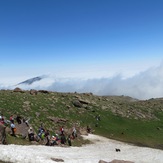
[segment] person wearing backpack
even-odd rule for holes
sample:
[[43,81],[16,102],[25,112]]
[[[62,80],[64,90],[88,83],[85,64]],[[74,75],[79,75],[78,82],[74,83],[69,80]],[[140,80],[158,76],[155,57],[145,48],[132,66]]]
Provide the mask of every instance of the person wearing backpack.
[[11,134],[11,135],[16,137],[15,132],[16,132],[16,128],[13,120],[11,124],[12,125],[10,125],[12,133]]
[[32,127],[30,127],[28,131],[28,135],[29,141],[34,141],[34,132]]

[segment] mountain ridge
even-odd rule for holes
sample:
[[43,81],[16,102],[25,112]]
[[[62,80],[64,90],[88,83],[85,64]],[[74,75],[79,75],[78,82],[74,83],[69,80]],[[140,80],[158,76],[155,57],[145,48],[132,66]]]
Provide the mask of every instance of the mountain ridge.
[[34,77],[21,82],[17,84],[17,86],[20,85],[25,84],[26,85],[30,85],[34,83],[43,79],[44,78],[46,77],[44,76],[36,76],[38,77]]

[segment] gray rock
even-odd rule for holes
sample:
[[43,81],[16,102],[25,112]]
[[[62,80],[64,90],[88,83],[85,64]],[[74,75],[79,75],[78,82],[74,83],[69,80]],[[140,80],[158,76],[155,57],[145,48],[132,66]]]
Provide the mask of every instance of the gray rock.
[[81,105],[80,101],[76,100],[74,100],[73,103],[74,106],[80,108],[82,107],[82,103]]

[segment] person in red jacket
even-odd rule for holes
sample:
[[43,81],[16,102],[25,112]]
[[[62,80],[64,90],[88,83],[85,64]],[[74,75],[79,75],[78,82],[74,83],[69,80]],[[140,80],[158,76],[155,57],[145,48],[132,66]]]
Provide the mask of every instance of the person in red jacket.
[[64,133],[64,130],[63,125],[60,129],[61,135],[65,134]]
[[14,123],[14,118],[12,114],[10,117],[10,122],[13,123]]

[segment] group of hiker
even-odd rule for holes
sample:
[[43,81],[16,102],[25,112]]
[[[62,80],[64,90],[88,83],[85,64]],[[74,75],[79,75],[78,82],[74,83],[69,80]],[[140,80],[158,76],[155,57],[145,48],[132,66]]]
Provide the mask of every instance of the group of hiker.
[[[11,124],[10,125],[11,131],[11,135],[16,137],[15,133],[16,131],[16,127],[14,123],[14,118],[12,114],[9,119],[10,120],[5,119],[2,113],[0,116],[0,124],[5,125]],[[20,124],[20,121],[17,119],[18,124]]]
[[52,135],[51,137],[49,131],[50,130],[45,130],[42,126],[42,124],[40,128],[39,127],[38,135],[42,141],[43,140],[46,138],[46,145],[50,146],[57,145],[65,145],[67,142],[70,147],[72,145],[71,141],[73,138],[73,140],[77,137],[77,133],[75,127],[73,127],[72,131],[73,132],[66,137],[65,130],[64,132],[64,128],[62,125],[60,128],[59,134],[56,134],[58,133]]
[[18,125],[22,124],[20,123],[25,123],[28,128],[28,140],[31,141],[41,141],[45,142],[45,145],[50,146],[59,145],[63,145],[68,144],[70,146],[72,145],[71,140],[75,139],[77,136],[77,132],[75,127],[72,128],[72,133],[67,136],[66,135],[65,131],[63,126],[60,127],[58,134],[55,134],[51,135],[49,131],[44,128],[42,122],[41,124],[37,132],[37,134],[34,130],[29,124],[29,119],[26,120],[19,115],[18,114],[15,118],[12,114],[9,119],[10,120],[6,120],[3,115],[2,113],[0,116],[0,123],[4,125],[10,125],[11,133],[12,136],[16,137],[16,129],[15,120]]
[[29,127],[28,132],[28,137],[29,141],[46,141],[45,145],[49,146],[60,145],[65,145],[66,143],[67,142],[70,147],[72,145],[71,140],[76,138],[74,137],[77,137],[76,130],[74,126],[73,131],[71,135],[67,135],[69,136],[66,138],[66,134],[65,134],[63,126],[60,129],[60,134],[56,134],[50,135],[50,134],[49,130],[45,130],[42,125],[41,125],[39,129],[38,128],[38,133],[35,134],[35,133],[32,127]]

